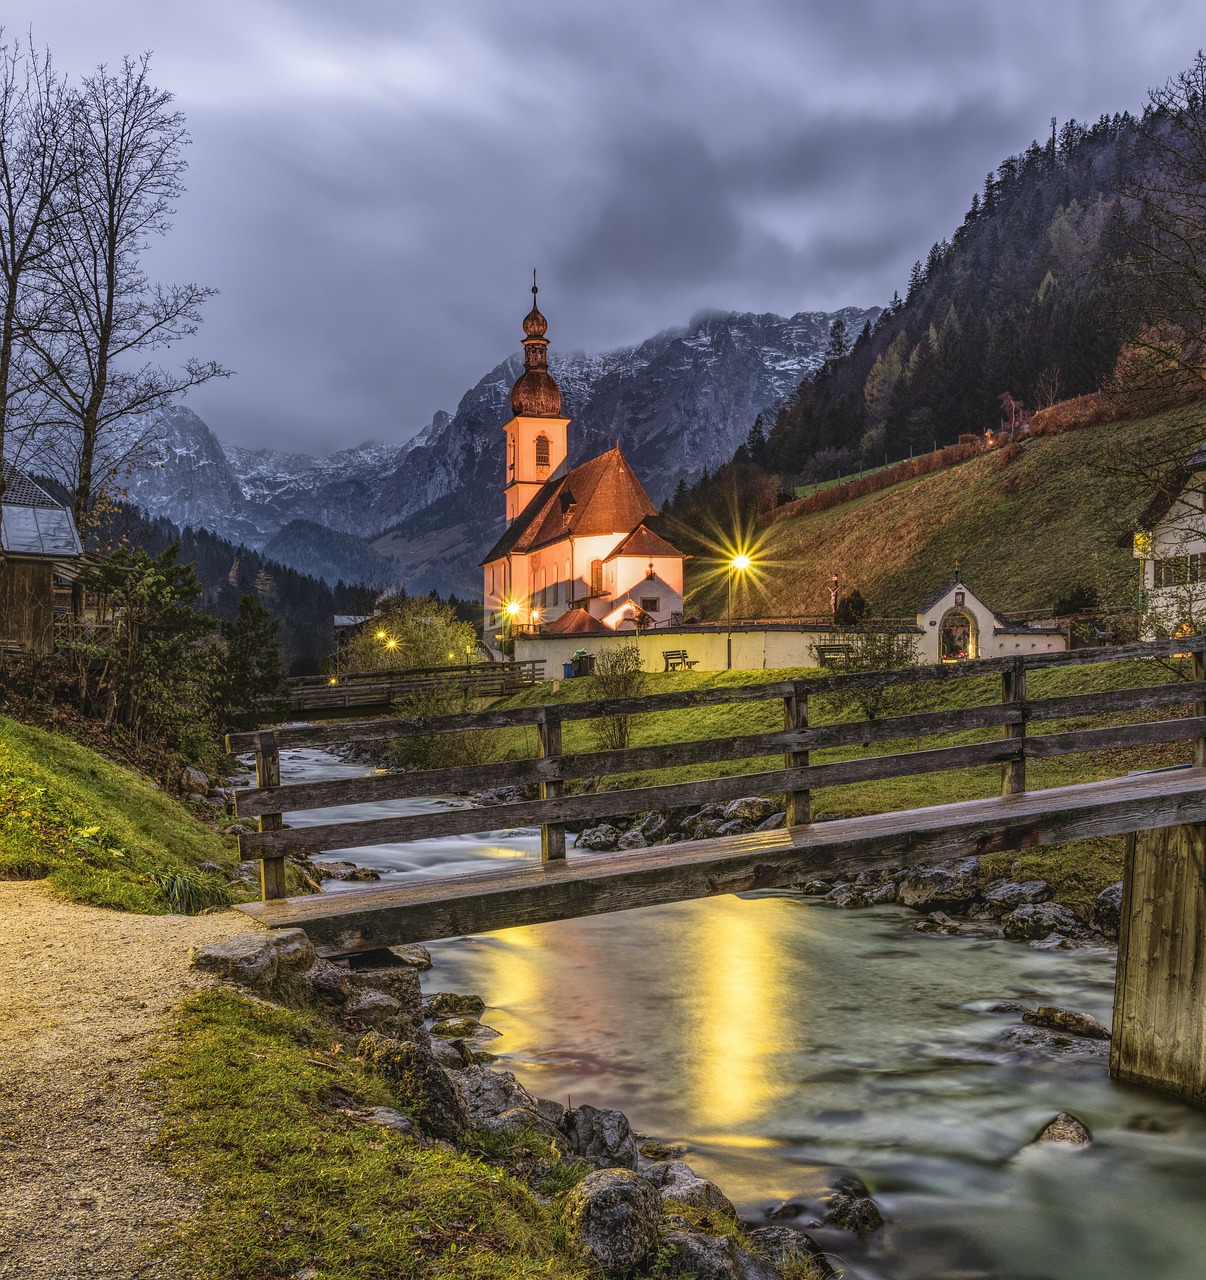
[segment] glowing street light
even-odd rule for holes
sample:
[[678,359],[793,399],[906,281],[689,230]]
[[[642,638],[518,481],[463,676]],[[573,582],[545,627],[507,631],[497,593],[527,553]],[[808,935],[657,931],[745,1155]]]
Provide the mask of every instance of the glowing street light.
[[728,559],[727,587],[727,657],[726,668],[732,670],[732,608],[733,578],[735,573],[744,573],[751,569],[753,562],[751,557],[747,553],[739,551]]

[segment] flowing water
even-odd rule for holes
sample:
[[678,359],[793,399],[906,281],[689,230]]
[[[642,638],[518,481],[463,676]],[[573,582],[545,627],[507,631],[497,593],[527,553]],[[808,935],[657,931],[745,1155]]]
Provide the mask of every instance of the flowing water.
[[[890,1224],[866,1249],[840,1233],[812,1233],[841,1257],[852,1280],[972,1280],[973,1276],[1057,1280],[1202,1280],[1206,1275],[1206,1114],[1158,1094],[1110,1083],[1104,1058],[1070,1060],[1020,1054],[1001,1040],[1018,1016],[983,1012],[989,1001],[1050,1002],[1110,1019],[1115,955],[1106,949],[1054,954],[991,938],[933,938],[914,933],[915,913],[893,906],[845,912],[788,894],[754,894],[685,903],[434,943],[426,988],[478,992],[490,1006],[482,1019],[503,1034],[488,1046],[534,1093],[622,1109],[639,1132],[688,1145],[691,1166],[718,1182],[751,1220],[788,1198],[812,1203],[836,1168],[853,1170],[867,1182]],[[539,833],[529,829],[332,853],[380,870],[384,884],[538,857]],[[1020,1150],[1046,1121],[1062,1109],[1076,1114],[1096,1135],[1090,1150]],[[365,773],[321,752],[282,753],[284,781]],[[379,816],[461,803],[433,799],[377,805]],[[294,826],[351,816],[352,810],[288,814]]]

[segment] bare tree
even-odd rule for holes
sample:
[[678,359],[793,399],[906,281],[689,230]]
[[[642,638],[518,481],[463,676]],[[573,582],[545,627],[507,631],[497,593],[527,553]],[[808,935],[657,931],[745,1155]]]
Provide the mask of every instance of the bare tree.
[[[53,246],[55,201],[69,175],[68,94],[63,80],[54,73],[49,51],[40,54],[16,41],[8,44],[0,27],[0,458],[11,464],[19,461],[19,447],[32,427],[30,406],[37,401],[37,379],[31,368],[26,347],[30,334],[43,318],[45,298],[43,271]],[[6,470],[0,465],[0,498],[6,485]]]
[[[71,134],[75,165],[56,202],[55,251],[50,264],[53,318],[37,335],[47,394],[55,406],[54,423],[70,446],[76,520],[83,521],[95,492],[127,462],[131,441],[118,441],[114,429],[137,415],[162,407],[190,388],[229,372],[215,362],[190,359],[177,371],[167,371],[147,358],[196,332],[202,305],[215,291],[197,284],[163,285],[149,280],[142,259],[151,242],[169,231],[175,202],[183,192],[184,150],[189,141],[183,115],[172,108],[172,95],[149,83],[149,54],[136,60],[127,58],[115,72],[103,65],[82,82],[73,102]],[[108,435],[114,435],[113,453],[106,457],[102,449]]]

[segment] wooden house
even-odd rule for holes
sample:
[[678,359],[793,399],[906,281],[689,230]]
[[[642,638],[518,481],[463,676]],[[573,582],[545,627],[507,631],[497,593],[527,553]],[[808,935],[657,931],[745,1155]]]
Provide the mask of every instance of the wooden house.
[[50,651],[54,646],[56,588],[77,578],[83,559],[83,548],[71,510],[24,473],[6,465],[4,489],[0,506],[0,544],[4,550],[0,569],[0,647],[11,650]]

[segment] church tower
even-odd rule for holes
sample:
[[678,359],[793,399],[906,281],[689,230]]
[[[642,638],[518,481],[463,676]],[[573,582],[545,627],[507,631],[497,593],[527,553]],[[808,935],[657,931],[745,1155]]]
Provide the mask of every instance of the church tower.
[[508,525],[518,517],[547,480],[564,472],[567,453],[567,429],[570,419],[561,416],[561,395],[556,383],[548,371],[547,321],[536,305],[537,288],[533,271],[533,307],[523,321],[524,372],[511,390],[512,417],[503,427],[506,437],[504,492]]

